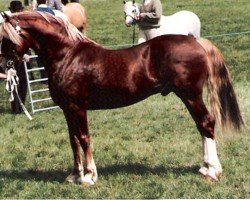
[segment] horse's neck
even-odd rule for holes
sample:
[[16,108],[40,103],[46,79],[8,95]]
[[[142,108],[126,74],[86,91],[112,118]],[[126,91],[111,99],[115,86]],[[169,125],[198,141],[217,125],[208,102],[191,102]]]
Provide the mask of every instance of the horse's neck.
[[133,4],[136,6],[136,10],[138,13],[139,14],[140,14],[142,5],[138,3]]
[[[33,38],[33,42],[32,42],[35,47],[39,46],[38,47],[44,50],[48,50],[59,49],[66,45],[63,39],[63,35],[57,33],[60,31],[55,29],[57,28],[51,27],[44,27],[39,24],[41,23],[33,23],[31,28],[29,29],[29,33],[32,37]],[[49,26],[51,26],[50,24]],[[54,32],[53,30],[54,28]]]

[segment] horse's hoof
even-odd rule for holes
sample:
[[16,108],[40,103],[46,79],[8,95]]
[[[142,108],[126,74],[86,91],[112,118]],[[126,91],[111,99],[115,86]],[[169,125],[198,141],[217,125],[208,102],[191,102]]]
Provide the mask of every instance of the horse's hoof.
[[216,171],[212,168],[209,168],[209,169],[205,167],[201,167],[199,170],[199,172],[203,177],[205,180],[210,181],[219,181],[222,173],[220,172],[214,172]]
[[211,182],[215,182],[219,181],[218,178],[219,177],[207,175],[203,177],[205,178],[204,179],[207,181]]
[[216,169],[212,167],[206,168],[208,167],[202,167],[199,169],[199,173],[206,179],[204,180],[211,181],[219,181],[222,174],[222,169],[220,168],[221,169],[216,168]]
[[88,176],[84,176],[83,179],[82,179],[80,184],[83,186],[90,186],[94,185],[94,181]]
[[204,176],[206,176],[208,172],[208,168],[204,167],[202,167],[199,169],[199,173]]
[[78,176],[73,174],[70,174],[65,180],[66,182],[71,183],[76,183],[77,179]]

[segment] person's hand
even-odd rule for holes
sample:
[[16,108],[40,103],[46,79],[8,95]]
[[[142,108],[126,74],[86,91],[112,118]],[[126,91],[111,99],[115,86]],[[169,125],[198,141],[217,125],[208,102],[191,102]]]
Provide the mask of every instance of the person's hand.
[[140,14],[136,15],[136,20],[140,20],[144,18],[145,16],[145,14],[143,13],[138,13]]
[[140,13],[138,14],[136,14],[135,17],[136,20],[140,20]]
[[9,69],[8,72],[11,76],[16,76],[17,72],[16,74],[16,70],[12,69]]
[[23,57],[25,62],[29,62],[30,60],[30,56],[26,54],[25,53]]

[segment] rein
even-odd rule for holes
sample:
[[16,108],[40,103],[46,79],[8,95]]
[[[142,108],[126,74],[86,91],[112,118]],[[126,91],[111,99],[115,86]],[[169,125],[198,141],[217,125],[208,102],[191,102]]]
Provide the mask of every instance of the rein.
[[132,46],[134,46],[135,40],[135,22],[133,25],[133,33]]
[[10,94],[9,100],[10,102],[14,101],[14,91],[16,92],[16,96],[19,102],[19,103],[23,110],[26,116],[31,120],[32,120],[32,118],[28,111],[22,102],[19,96],[18,90],[17,87],[19,83],[19,79],[15,71],[14,62],[13,60],[8,60],[6,64],[7,66],[7,78],[6,89]]
[[131,17],[133,21],[132,23],[133,27],[133,31],[132,42],[132,46],[134,46],[135,40],[135,30],[136,20],[135,16],[137,13],[136,12],[137,8],[135,4],[133,4],[134,9],[135,8],[132,12],[134,13],[134,16],[133,16],[129,14],[126,14],[125,12],[125,20],[127,17]]

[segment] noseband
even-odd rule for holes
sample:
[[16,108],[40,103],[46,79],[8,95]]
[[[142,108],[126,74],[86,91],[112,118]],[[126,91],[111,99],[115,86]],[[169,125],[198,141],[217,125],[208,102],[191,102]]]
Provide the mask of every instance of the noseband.
[[133,5],[134,9],[133,8],[132,13],[134,13],[134,16],[131,15],[126,13],[125,11],[125,19],[128,17],[132,18],[133,22],[132,20],[132,24],[133,26],[136,22],[136,18],[135,17],[137,13],[136,10],[137,12],[137,7],[134,3]]

